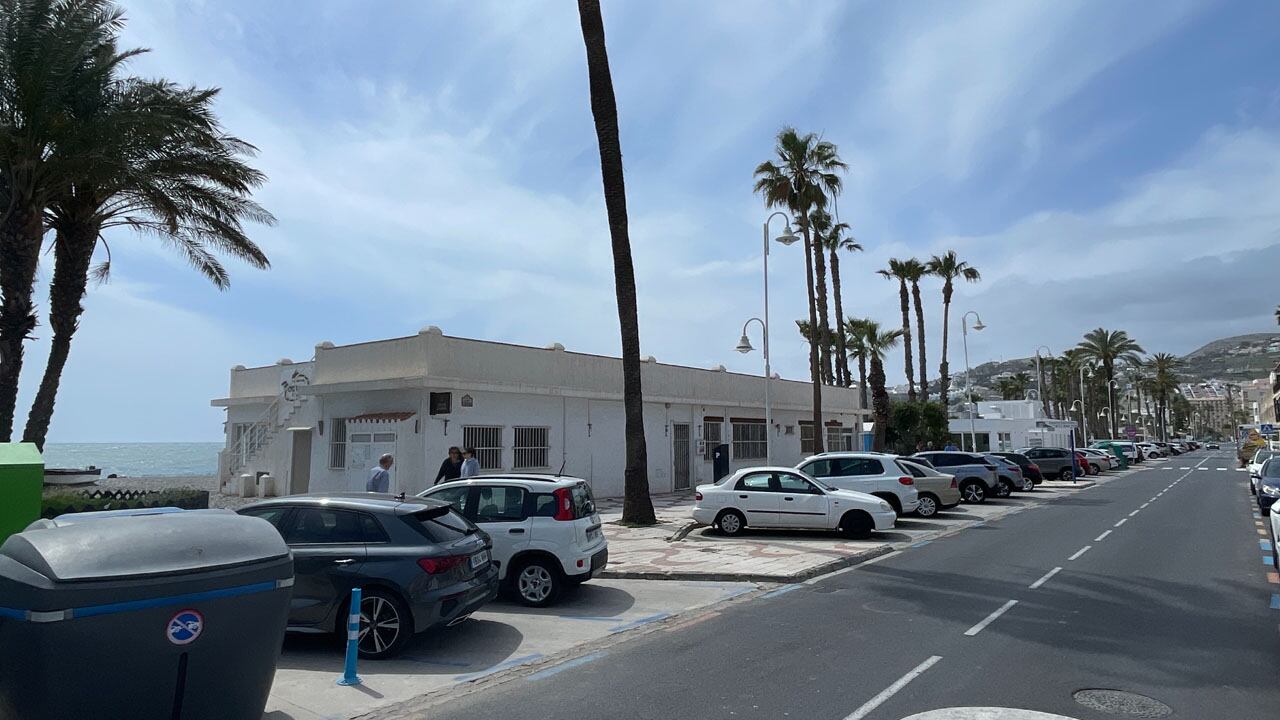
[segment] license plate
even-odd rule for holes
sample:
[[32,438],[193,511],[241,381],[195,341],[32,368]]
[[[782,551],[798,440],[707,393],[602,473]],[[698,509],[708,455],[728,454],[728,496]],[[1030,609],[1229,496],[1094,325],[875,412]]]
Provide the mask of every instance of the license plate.
[[601,535],[601,530],[597,528],[598,529],[587,529],[586,536],[588,540],[593,540],[599,538]]
[[471,556],[470,559],[470,567],[473,569],[477,569],[486,565],[490,562],[490,553],[487,549]]

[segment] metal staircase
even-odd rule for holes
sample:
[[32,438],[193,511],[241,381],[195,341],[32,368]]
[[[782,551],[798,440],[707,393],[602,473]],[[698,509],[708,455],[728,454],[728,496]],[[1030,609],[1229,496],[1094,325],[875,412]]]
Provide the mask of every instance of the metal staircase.
[[[226,484],[266,453],[283,429],[288,427],[296,415],[308,401],[308,396],[291,393],[288,399],[283,391],[271,403],[261,416],[242,431],[230,449],[222,451],[226,454],[226,462],[222,464],[226,469],[220,483]],[[287,409],[282,416],[282,407]]]

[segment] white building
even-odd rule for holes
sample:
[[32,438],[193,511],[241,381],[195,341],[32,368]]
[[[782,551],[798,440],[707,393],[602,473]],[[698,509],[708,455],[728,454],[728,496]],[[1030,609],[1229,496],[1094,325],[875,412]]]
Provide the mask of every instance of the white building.
[[[283,492],[362,490],[371,469],[383,452],[395,455],[392,491],[414,493],[431,485],[450,446],[475,447],[485,471],[557,472],[586,478],[600,497],[621,496],[625,461],[621,359],[566,351],[560,344],[538,348],[446,336],[432,326],[414,336],[343,346],[320,343],[312,361],[253,368],[232,368],[229,395],[211,402],[227,410],[225,450],[220,454],[219,471],[223,483],[244,475],[272,474]],[[773,428],[765,428],[763,377],[664,364],[647,357],[642,367],[650,490],[655,493],[685,489],[714,479],[712,453],[722,443],[728,446],[731,469],[765,462],[766,434],[772,436],[774,464],[796,464],[812,449],[811,384],[779,379],[772,381]],[[867,417],[855,389],[828,387],[822,392],[827,449],[862,447],[855,431]]]
[[[965,450],[981,452],[1013,451],[1024,447],[1066,447],[1070,446],[1072,430],[1078,427],[1074,421],[1049,419],[1045,416],[1041,402],[1034,400],[1012,400],[1008,401],[984,401],[977,403],[977,415],[970,421],[967,405],[960,418],[949,419],[949,429],[957,446]],[[1076,445],[1083,444],[1078,439]]]

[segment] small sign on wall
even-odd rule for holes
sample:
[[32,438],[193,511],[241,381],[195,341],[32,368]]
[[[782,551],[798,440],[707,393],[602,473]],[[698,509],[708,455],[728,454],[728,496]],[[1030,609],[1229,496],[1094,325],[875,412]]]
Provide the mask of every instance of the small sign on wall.
[[468,394],[464,394],[460,399],[460,406],[463,408],[469,408],[473,407],[474,403],[472,396]]

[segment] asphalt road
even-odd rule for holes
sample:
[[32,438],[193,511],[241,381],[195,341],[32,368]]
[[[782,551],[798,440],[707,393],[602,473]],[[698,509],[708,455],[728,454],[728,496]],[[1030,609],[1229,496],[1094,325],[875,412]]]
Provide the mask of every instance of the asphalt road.
[[1101,712],[1078,703],[1072,695],[1081,689],[1112,689],[1156,699],[1178,718],[1241,720],[1280,719],[1280,610],[1270,608],[1279,586],[1269,583],[1243,472],[1235,472],[1231,453],[1200,451],[967,531],[749,602],[731,605],[692,624],[654,633],[526,677],[495,685],[430,709],[431,720],[490,718],[651,718],[664,720],[722,718],[798,718],[820,720],[898,720],[942,708],[1012,708],[1051,714],[954,712],[928,717],[1005,719],[1064,717],[1085,720],[1157,716]]

